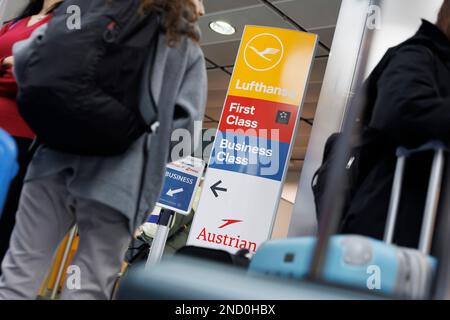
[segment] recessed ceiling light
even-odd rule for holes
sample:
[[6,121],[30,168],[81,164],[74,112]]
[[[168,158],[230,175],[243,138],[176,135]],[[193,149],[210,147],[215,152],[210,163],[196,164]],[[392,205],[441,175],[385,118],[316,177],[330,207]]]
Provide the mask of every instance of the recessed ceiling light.
[[236,30],[232,25],[227,22],[223,21],[212,21],[209,25],[212,30],[220,34],[225,35],[231,35],[235,33],[237,31]]

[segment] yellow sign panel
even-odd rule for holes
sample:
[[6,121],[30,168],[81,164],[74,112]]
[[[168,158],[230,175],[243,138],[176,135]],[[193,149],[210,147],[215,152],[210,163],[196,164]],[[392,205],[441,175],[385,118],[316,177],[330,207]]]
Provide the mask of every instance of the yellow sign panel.
[[246,26],[229,89],[229,95],[258,99],[295,105],[300,105],[309,75],[311,63],[313,59],[318,38],[317,35],[284,29],[255,26]]

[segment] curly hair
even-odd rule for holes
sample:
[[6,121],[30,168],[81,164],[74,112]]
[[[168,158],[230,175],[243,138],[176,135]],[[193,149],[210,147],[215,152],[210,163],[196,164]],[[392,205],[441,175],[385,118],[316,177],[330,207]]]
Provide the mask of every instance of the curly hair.
[[200,38],[199,34],[196,30],[196,26],[199,16],[196,11],[196,7],[191,1],[185,0],[141,0],[140,12],[145,14],[154,11],[160,12],[164,15],[163,26],[165,30],[169,45],[172,46],[176,45],[181,39],[184,34],[196,42],[199,42]]
[[437,25],[443,29],[443,30],[450,39],[450,0],[444,0],[444,2],[441,8],[440,9],[438,16]]

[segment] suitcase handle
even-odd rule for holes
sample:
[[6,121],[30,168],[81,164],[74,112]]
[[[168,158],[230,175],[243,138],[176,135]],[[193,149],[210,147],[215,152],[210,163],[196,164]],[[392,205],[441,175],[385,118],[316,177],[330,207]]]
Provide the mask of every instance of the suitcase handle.
[[407,158],[418,153],[430,151],[434,151],[433,163],[429,180],[428,188],[422,225],[419,244],[419,250],[427,256],[430,252],[439,201],[439,197],[444,166],[444,153],[448,151],[447,147],[442,142],[436,141],[432,141],[414,149],[408,149],[403,147],[399,147],[396,153],[398,158],[396,166],[387,220],[384,237],[384,241],[391,244],[393,240],[401,195],[402,185],[405,165]]
[[424,152],[433,151],[437,152],[437,151],[441,150],[448,151],[448,149],[445,145],[445,144],[439,141],[431,141],[417,148],[412,149],[408,149],[404,147],[401,147],[397,148],[396,154],[398,158],[405,157],[409,157],[415,154]]

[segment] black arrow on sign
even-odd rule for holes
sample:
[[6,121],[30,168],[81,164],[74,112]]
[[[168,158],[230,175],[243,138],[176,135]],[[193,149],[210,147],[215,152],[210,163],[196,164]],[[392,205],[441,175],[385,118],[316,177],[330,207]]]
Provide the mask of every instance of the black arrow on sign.
[[219,196],[217,191],[220,191],[227,192],[227,190],[228,189],[224,188],[218,186],[223,182],[221,180],[219,181],[210,187],[211,190],[216,198]]

